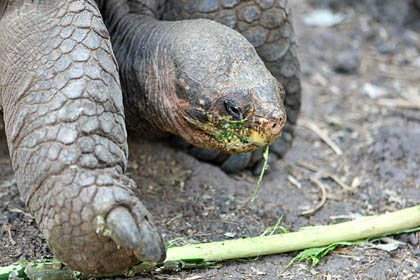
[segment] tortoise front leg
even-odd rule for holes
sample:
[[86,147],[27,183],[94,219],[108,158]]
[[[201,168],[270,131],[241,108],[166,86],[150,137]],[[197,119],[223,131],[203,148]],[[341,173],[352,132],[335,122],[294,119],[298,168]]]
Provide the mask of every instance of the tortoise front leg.
[[36,219],[41,231],[55,255],[72,269],[93,275],[112,273],[135,264],[140,260],[161,261],[165,258],[165,247],[149,213],[134,194],[135,183],[123,174],[126,168],[128,153],[121,92],[116,63],[105,26],[94,2],[85,0],[57,1],[40,4],[24,1],[24,6],[15,6],[23,1],[12,2],[0,22],[0,99],[4,114],[5,126],[9,149],[21,196]]

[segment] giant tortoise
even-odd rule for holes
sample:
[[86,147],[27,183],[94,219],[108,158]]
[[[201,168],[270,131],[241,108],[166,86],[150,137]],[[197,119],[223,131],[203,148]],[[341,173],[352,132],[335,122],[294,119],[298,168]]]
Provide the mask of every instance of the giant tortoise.
[[[246,153],[271,143],[276,153],[283,154],[291,142],[300,104],[300,90],[293,32],[286,0],[190,0],[0,0],[0,101],[11,159],[21,196],[35,218],[53,253],[71,268],[92,275],[112,273],[142,261],[160,262],[165,258],[165,246],[150,214],[134,194],[136,184],[124,174],[128,153],[126,127],[144,137],[164,137],[172,133],[197,147],[232,154]],[[242,168],[252,162],[252,156],[249,152],[246,157],[224,156],[225,162],[241,162]],[[279,137],[286,119],[286,111],[289,119],[282,137],[275,141]]]

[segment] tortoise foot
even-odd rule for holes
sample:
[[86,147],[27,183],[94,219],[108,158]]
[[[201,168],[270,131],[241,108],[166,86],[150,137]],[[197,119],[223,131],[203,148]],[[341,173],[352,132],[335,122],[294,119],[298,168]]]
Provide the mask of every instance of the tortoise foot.
[[[82,272],[87,275],[98,276],[105,275],[126,269],[142,261],[153,262],[162,262],[166,256],[165,244],[155,225],[152,217],[135,193],[136,185],[132,180],[121,174],[107,170],[104,172],[76,175],[76,180],[63,191],[61,187],[53,188],[46,193],[37,192],[31,202],[44,205],[43,207],[35,211],[35,215],[40,224],[40,228],[47,240],[55,256],[74,270]],[[86,186],[83,183],[95,181],[88,179],[97,177],[94,184]],[[55,183],[59,186],[60,182]]]

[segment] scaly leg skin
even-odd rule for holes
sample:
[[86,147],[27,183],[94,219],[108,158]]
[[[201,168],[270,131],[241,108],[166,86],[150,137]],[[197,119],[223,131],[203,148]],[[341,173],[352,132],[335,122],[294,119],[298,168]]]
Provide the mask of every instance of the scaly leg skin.
[[106,29],[95,3],[91,0],[73,0],[39,1],[25,0],[11,2],[0,22],[0,103],[4,112],[5,126],[9,149],[21,196],[34,216],[53,253],[71,268],[92,275],[103,275],[123,269],[144,260],[149,261],[162,261],[165,257],[165,247],[150,214],[134,194],[135,182],[122,174],[126,168],[128,151],[121,93],[116,63]]
[[[213,0],[169,0],[162,18],[170,20],[204,18],[215,20],[236,30],[246,37],[253,45],[274,77],[278,79],[286,91],[285,107],[287,114],[287,122],[283,130],[282,136],[270,146],[270,151],[281,157],[285,154],[290,147],[294,137],[294,130],[300,110],[301,89],[299,78],[299,65],[297,57],[290,11],[286,0],[254,0],[250,1],[230,0],[217,1]],[[255,162],[262,154],[262,148],[251,155],[218,156],[213,158],[221,159],[221,168],[228,172],[238,172],[246,166],[253,166]],[[189,145],[188,148],[192,154],[200,159],[208,159],[208,151],[198,149]],[[257,166],[256,174],[260,170],[262,166]]]

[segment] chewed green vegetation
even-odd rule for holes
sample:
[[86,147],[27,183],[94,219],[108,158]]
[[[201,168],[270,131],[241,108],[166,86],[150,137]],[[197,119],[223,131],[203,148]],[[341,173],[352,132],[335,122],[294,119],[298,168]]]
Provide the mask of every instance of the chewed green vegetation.
[[243,141],[247,141],[249,140],[243,135],[246,128],[246,121],[244,120],[239,121],[235,121],[228,119],[221,119],[215,126],[217,135],[216,133],[215,137],[219,140],[229,143],[236,137]]
[[232,120],[231,116],[227,116],[208,123],[203,123],[197,120],[191,118],[187,118],[188,122],[194,125],[200,129],[209,136],[213,137],[219,141],[223,145],[230,149],[231,148],[233,149],[242,147],[246,147],[255,144],[250,142],[249,135],[248,120],[244,119],[239,121]]

